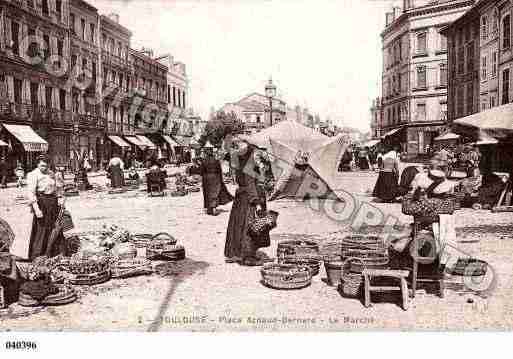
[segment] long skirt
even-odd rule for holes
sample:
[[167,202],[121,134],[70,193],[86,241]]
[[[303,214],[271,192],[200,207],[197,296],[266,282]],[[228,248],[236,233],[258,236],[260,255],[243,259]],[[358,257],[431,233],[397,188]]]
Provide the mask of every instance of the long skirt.
[[[37,203],[43,215],[43,218],[38,218],[34,215],[30,240],[29,253],[29,259],[32,260],[40,256],[46,256],[49,237],[55,225],[59,210],[58,201],[56,195],[45,195],[41,194],[37,196]],[[61,253],[61,248],[64,242],[63,232],[61,231],[54,243],[50,255],[52,257]]]
[[205,173],[202,177],[202,183],[204,203],[204,208],[215,208],[219,206],[225,205],[233,201],[233,196],[229,193],[223,180],[221,173]]
[[254,218],[256,213],[256,207],[251,205],[249,201],[249,196],[246,191],[238,189],[236,192],[233,204],[231,211],[227,230],[226,241],[224,252],[225,258],[242,258],[254,256],[258,249],[270,246],[270,238],[268,234],[257,240],[252,239],[248,234],[248,226]]
[[394,200],[397,196],[398,190],[398,177],[396,173],[392,172],[388,172],[380,171],[376,184],[373,191],[373,196],[378,198],[384,201],[390,201]]
[[122,170],[120,166],[116,164],[116,166],[110,166],[111,184],[112,188],[119,188],[123,186],[124,186],[124,175]]
[[359,161],[359,166],[361,170],[368,170],[369,168],[369,163],[367,159],[368,158],[360,158]]

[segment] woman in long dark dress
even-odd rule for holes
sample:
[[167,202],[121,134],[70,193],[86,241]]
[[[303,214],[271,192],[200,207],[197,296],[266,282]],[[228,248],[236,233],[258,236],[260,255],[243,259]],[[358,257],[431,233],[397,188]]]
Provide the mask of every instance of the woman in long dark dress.
[[119,188],[124,186],[124,172],[123,174],[124,165],[120,157],[116,155],[114,155],[110,162],[109,162],[107,170],[110,176],[111,183],[111,187],[114,188]]
[[59,211],[59,206],[64,206],[63,187],[63,183],[59,181],[54,172],[48,168],[48,162],[44,157],[40,157],[38,161],[38,165],[36,169],[29,173],[27,179],[29,202],[34,215],[29,246],[29,259],[31,260],[44,255],[51,257],[60,254],[64,238],[62,231],[59,234],[50,249],[49,246],[49,237],[55,226]]
[[239,262],[243,265],[252,266],[262,265],[265,262],[257,257],[257,249],[270,246],[270,238],[268,234],[256,240],[252,239],[248,234],[248,225],[255,217],[257,210],[265,210],[266,206],[266,201],[265,192],[259,184],[259,180],[261,169],[266,167],[260,161],[255,147],[247,143],[243,142],[239,144],[239,150],[231,154],[231,163],[235,170],[235,177],[238,187],[236,191],[227,230],[224,254],[226,258],[226,262]]
[[202,176],[203,205],[208,215],[217,216],[216,208],[221,205],[225,205],[233,201],[233,196],[229,193],[223,180],[222,168],[219,160],[215,157],[212,147],[205,147],[202,152],[202,158],[197,158],[192,162],[196,163],[188,169],[188,173]]
[[392,149],[383,156],[383,167],[380,171],[376,184],[373,191],[373,196],[378,198],[384,202],[391,202],[397,197],[398,193],[399,167],[399,162],[397,153]]
[[361,170],[367,170],[370,168],[369,153],[368,147],[365,147],[365,148],[359,151],[358,155],[359,159],[358,163]]

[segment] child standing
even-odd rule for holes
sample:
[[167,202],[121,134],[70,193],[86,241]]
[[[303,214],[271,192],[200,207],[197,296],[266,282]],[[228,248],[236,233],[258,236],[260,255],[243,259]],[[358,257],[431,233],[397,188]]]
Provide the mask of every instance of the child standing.
[[25,173],[22,165],[20,161],[18,161],[17,164],[17,166],[15,170],[15,174],[17,178],[17,188],[23,187],[25,183],[24,182]]

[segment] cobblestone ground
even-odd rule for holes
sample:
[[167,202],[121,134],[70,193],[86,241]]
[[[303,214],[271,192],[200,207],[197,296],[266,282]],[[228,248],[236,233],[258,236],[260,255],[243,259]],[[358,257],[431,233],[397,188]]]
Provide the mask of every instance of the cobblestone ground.
[[[103,223],[116,224],[138,233],[167,231],[172,234],[187,248],[187,259],[181,262],[156,264],[160,274],[121,280],[113,280],[101,285],[78,289],[80,296],[78,301],[67,306],[38,309],[26,309],[13,304],[8,311],[0,312],[0,330],[36,330],[110,331],[127,330],[143,331],[154,330],[168,331],[179,330],[207,331],[302,330],[316,331],[325,330],[498,330],[513,329],[512,275],[513,229],[512,214],[493,214],[487,211],[460,210],[456,216],[460,246],[462,250],[488,262],[493,266],[498,279],[498,286],[486,299],[457,288],[462,286],[449,286],[444,300],[423,288],[412,302],[408,311],[402,311],[393,295],[386,300],[381,300],[368,309],[358,300],[343,298],[335,288],[327,286],[323,280],[326,276],[324,268],[308,288],[292,291],[277,291],[263,286],[259,269],[224,263],[223,251],[230,206],[226,206],[218,217],[203,215],[201,193],[194,193],[184,197],[147,198],[143,193],[134,192],[121,195],[92,193],[69,199],[67,206],[71,211],[78,231],[97,230]],[[280,212],[279,225],[272,233],[272,245],[264,251],[274,257],[277,243],[282,239],[309,238],[323,241],[353,232],[350,221],[337,222],[305,203],[287,200],[271,203],[270,207]],[[348,189],[359,202],[368,202],[388,215],[393,215],[408,223],[409,219],[400,213],[400,204],[377,204],[366,194],[376,181],[376,174],[357,172],[341,174],[339,188]],[[8,210],[16,212],[26,209],[23,205],[12,205],[17,190],[9,189],[0,193],[0,217]],[[105,179],[99,177],[90,181],[99,183]]]

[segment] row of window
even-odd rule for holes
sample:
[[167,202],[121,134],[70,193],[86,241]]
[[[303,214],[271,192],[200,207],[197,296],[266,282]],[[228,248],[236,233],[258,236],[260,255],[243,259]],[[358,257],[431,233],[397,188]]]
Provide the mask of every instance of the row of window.
[[[385,91],[385,95],[389,96],[402,93],[407,90],[407,83],[408,77],[400,73],[396,75],[393,75],[387,79]],[[416,76],[415,89],[428,89],[429,86],[427,76],[428,67],[424,65],[419,65],[416,69]],[[436,86],[444,87],[447,86],[447,80],[448,76],[446,63],[442,63],[437,67],[428,69],[438,71],[437,77],[438,79]]]
[[[13,85],[11,89],[7,84],[6,78],[4,75],[0,75],[0,87],[6,88],[8,93],[8,98],[12,98],[16,104],[27,103],[29,99],[31,105],[38,106],[45,106],[48,108],[54,108],[62,110],[66,110],[66,91],[63,89],[57,89],[57,96],[54,92],[54,88],[50,86],[44,86],[42,95],[44,99],[44,103],[41,103],[39,96],[39,88],[40,84],[36,82],[30,82],[26,88],[27,93],[25,99],[23,96],[24,81],[15,77],[13,80]],[[57,99],[58,101],[58,106],[55,106]]]
[[[429,51],[428,45],[428,41],[429,31],[419,32],[416,36],[416,55],[427,55]],[[439,32],[435,32],[437,37],[436,42],[438,47],[437,50],[441,52],[447,50],[447,41],[446,37]]]
[[482,56],[481,61],[481,80],[486,81],[490,75],[490,78],[496,78],[497,74],[498,62],[498,53],[497,51],[493,51],[491,55],[491,71],[487,71],[489,70],[488,65],[488,56],[486,55]]
[[70,27],[72,34],[79,36],[82,40],[87,41],[93,44],[96,44],[96,24],[90,22],[87,27],[86,19],[80,17],[80,21],[78,23],[74,13],[70,13]]
[[[57,12],[58,20],[62,20],[63,8],[63,1],[61,0],[55,0],[54,5],[55,3],[55,8],[51,9],[50,8],[50,4],[49,0],[41,0],[41,10],[43,15],[45,16],[49,16],[50,14],[50,10]],[[36,2],[36,0],[26,0],[26,5],[30,8],[35,8]]]
[[129,50],[128,45],[123,44],[119,41],[117,41],[113,38],[109,37],[103,32],[101,46],[103,50],[110,54],[126,60],[128,60]]
[[[498,34],[498,19],[496,15],[492,16],[490,20],[488,15],[483,15],[481,18],[481,39],[486,40],[489,36],[493,36],[497,34]],[[491,27],[490,25],[491,22]]]

